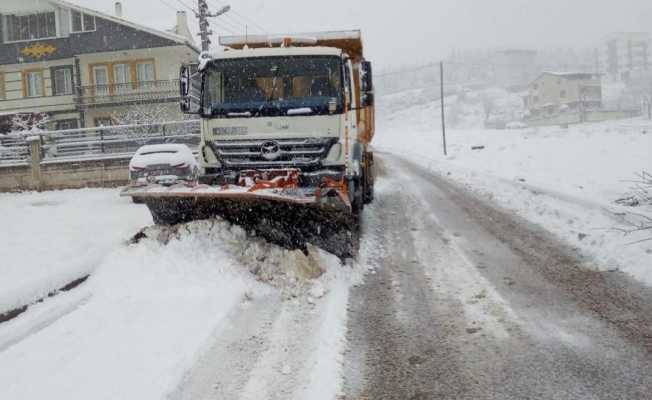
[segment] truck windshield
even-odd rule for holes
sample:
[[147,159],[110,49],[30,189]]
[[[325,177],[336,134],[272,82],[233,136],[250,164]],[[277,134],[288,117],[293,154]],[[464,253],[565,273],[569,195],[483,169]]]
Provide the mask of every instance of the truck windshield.
[[343,109],[343,90],[340,58],[331,56],[290,56],[286,57],[266,57],[219,60],[212,62],[207,72],[204,89],[204,113],[209,116],[220,117],[245,117],[293,115],[321,115],[331,113],[334,106],[334,113],[341,113]]

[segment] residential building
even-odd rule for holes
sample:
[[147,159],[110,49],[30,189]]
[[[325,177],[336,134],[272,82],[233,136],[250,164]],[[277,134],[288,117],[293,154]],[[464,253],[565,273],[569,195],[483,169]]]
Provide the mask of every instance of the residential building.
[[567,112],[581,112],[602,108],[602,93],[601,74],[576,72],[544,72],[529,85],[526,105],[531,117],[551,115]]
[[535,78],[538,72],[537,63],[537,52],[531,50],[511,49],[496,52],[493,57],[493,64],[495,76],[495,81],[497,86],[509,89],[517,89],[525,88],[530,81]]
[[141,109],[145,115],[151,109],[162,110],[159,114],[171,119],[180,118],[179,108],[178,73],[182,63],[196,60],[199,53],[189,32],[185,13],[178,12],[174,32],[160,31],[122,19],[122,5],[116,2],[116,15],[109,15],[59,0],[2,0],[0,7],[0,101],[0,127],[6,127],[14,114],[47,114],[50,118],[49,129],[64,129],[96,126],[127,122],[123,118],[133,118]]
[[618,81],[627,82],[632,79],[637,79],[652,75],[652,42],[650,33],[614,33],[608,36],[605,42],[602,53],[602,66],[604,70],[613,81]]

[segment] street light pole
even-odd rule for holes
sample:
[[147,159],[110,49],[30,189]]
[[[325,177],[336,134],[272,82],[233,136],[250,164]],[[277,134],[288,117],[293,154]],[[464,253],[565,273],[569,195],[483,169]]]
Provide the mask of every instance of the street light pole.
[[210,23],[207,18],[213,18],[218,17],[230,11],[231,7],[230,5],[227,5],[215,13],[210,13],[208,5],[206,0],[198,0],[198,10],[195,14],[199,21],[200,32],[199,35],[201,38],[201,48],[203,52],[209,51],[210,49],[211,41],[210,36],[214,33],[210,29]]
[[446,131],[445,114],[444,91],[444,64],[442,60],[440,63],[440,77],[441,99],[441,117],[442,125],[443,147],[444,155],[447,156],[447,150]]

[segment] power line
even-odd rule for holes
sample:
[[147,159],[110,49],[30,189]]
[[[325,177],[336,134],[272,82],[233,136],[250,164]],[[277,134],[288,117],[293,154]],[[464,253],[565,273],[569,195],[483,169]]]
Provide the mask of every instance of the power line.
[[[245,26],[249,26],[254,27],[264,33],[268,33],[268,30],[266,28],[259,24],[250,17],[247,16],[240,13],[232,7],[231,12],[230,18],[236,21],[239,20],[238,23]],[[217,4],[225,4],[223,1],[217,0],[210,0]]]
[[159,0],[160,3],[164,5],[170,9],[175,11],[176,13],[178,10],[178,9],[167,2],[168,1],[163,0]]
[[229,28],[215,21],[211,21],[211,23],[215,25],[222,30],[223,30],[233,35],[238,35],[238,32],[236,32]]
[[[243,31],[246,27],[243,25],[233,22],[227,18],[222,18],[219,22],[237,31]],[[224,15],[224,17],[227,17],[227,15]]]
[[183,1],[181,0],[175,0],[184,7],[192,12],[193,12],[193,14],[197,15],[197,13],[193,8]]

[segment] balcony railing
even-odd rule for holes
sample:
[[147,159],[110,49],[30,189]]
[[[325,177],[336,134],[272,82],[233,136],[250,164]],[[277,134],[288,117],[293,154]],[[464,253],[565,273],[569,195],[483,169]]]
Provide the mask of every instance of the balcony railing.
[[103,85],[84,86],[79,89],[79,101],[82,106],[93,106],[111,104],[117,104],[163,100],[173,100],[179,98],[179,80],[161,80],[159,81],[137,82],[131,83]]

